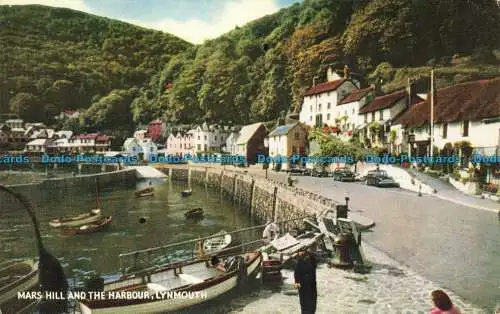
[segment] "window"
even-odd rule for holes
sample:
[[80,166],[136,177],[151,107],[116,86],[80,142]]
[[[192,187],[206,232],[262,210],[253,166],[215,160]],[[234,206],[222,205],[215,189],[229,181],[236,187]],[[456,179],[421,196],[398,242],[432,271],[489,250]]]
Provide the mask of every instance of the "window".
[[296,148],[294,145],[292,148],[292,152],[294,155],[297,151],[296,152]]
[[198,140],[200,140],[200,136],[198,134]]
[[469,136],[469,120],[466,120],[462,122],[462,136],[465,137]]
[[327,116],[327,121],[329,121],[331,117],[330,118],[330,113],[328,113]]
[[217,136],[216,137],[215,135],[214,140],[217,141]]
[[310,108],[310,112],[312,112],[313,111],[312,106],[311,104]]
[[309,116],[309,121],[312,121],[312,116]]
[[347,110],[344,111],[344,116],[347,116]]
[[318,111],[321,111],[321,104],[318,104]]
[[383,110],[380,110],[379,113],[379,120],[383,120]]
[[298,132],[294,134],[296,140],[299,140],[300,139],[300,135]]
[[375,112],[372,112],[371,119],[371,121],[375,121]]
[[331,109],[331,103],[328,103],[327,105],[327,109]]
[[322,120],[322,116],[323,115],[320,114],[316,115],[316,126],[321,127],[323,124]]
[[355,109],[353,107],[352,112],[352,114],[355,114]]
[[204,140],[207,140],[207,135],[204,135]]
[[368,121],[368,115],[366,114],[364,114],[364,123],[367,123]]
[[197,144],[197,150],[200,151],[201,149],[201,144]]

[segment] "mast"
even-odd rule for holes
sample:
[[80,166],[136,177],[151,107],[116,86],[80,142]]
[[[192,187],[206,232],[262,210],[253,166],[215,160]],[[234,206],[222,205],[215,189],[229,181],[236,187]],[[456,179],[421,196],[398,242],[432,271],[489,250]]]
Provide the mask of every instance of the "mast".
[[431,131],[430,138],[430,157],[433,157],[433,146],[434,142],[433,138],[434,134],[434,69],[432,69],[431,72],[431,94],[430,113],[430,133]]
[[96,180],[96,209],[100,209],[100,205],[99,192],[99,185],[97,177]]

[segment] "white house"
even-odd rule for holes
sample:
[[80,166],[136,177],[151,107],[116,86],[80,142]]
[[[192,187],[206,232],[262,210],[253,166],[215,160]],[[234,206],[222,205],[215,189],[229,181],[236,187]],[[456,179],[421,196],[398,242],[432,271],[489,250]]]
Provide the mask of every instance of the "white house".
[[339,118],[344,113],[344,109],[337,106],[346,96],[350,94],[352,90],[359,88],[358,82],[349,79],[349,71],[347,67],[344,70],[344,78],[336,74],[330,67],[327,72],[327,82],[315,85],[307,91],[306,91],[299,116],[300,122],[310,126],[322,126],[326,124],[329,126],[335,126],[336,124],[335,118]]
[[149,160],[152,155],[158,155],[158,150],[157,145],[150,139],[146,138],[141,140],[136,138],[127,138],[123,145],[123,151],[131,156],[135,156],[140,157],[141,153],[143,160]]
[[198,126],[187,133],[192,134],[192,148],[191,152],[194,154],[208,152],[220,152],[223,145],[228,135],[226,130],[222,127],[210,126],[205,122],[200,126]]
[[47,147],[51,144],[51,140],[49,139],[44,138],[40,138],[32,141],[26,144],[25,151],[30,152],[38,152],[43,153],[47,152]]
[[147,130],[146,130],[140,129],[142,130],[138,130],[134,132],[134,136],[133,137],[137,139],[142,140],[146,138]]
[[238,140],[239,135],[239,131],[238,128],[233,128],[230,132],[229,136],[226,139],[223,151],[231,155],[236,155],[238,154],[237,150],[237,146],[236,144]]
[[132,138],[127,138],[124,142],[123,146],[123,150],[124,152],[133,156],[139,156],[139,153],[141,153],[141,146],[139,143],[140,140],[134,137]]
[[24,128],[24,121],[21,119],[9,119],[5,121],[5,124],[12,129],[16,129],[14,128],[20,129]]
[[360,89],[355,89],[337,105],[337,113],[339,116],[335,117],[339,123],[338,127],[340,127],[344,130],[353,130],[357,127],[363,125],[364,123],[363,119],[359,115],[360,108],[371,102],[375,97],[375,86],[371,86],[366,88]]
[[[306,149],[308,138],[308,133],[305,127],[300,123],[296,122],[296,123],[287,124],[279,126],[272,131],[268,136],[269,156],[273,158],[276,162],[275,163],[281,164],[282,169],[289,169],[292,164],[291,156],[296,155],[304,156],[306,153]],[[283,156],[286,161],[282,162],[282,163],[276,160]]]
[[[460,142],[468,142],[478,152],[483,155],[496,155],[498,150],[500,141],[500,78],[490,80],[483,80],[463,83],[437,90],[434,105],[434,121],[433,146],[439,150],[443,149],[447,143],[452,144]],[[397,135],[395,144],[400,152],[408,152],[414,155],[430,155],[430,139],[431,135],[430,118],[430,95],[426,100],[414,105],[397,120],[394,129]]]
[[360,138],[363,143],[378,147],[384,147],[388,148],[389,144],[388,134],[393,123],[408,107],[423,100],[411,91],[403,89],[386,95],[375,97],[371,102],[360,108],[359,113],[362,124],[359,128],[361,130],[361,134]]
[[144,160],[149,160],[153,155],[156,156],[158,155],[158,148],[156,144],[154,143],[152,139],[148,138],[146,139],[140,140],[140,144],[143,155]]

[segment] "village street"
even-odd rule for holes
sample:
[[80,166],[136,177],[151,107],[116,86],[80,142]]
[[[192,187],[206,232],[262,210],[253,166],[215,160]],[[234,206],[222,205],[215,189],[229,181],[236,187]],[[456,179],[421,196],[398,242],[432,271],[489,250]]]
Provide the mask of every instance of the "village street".
[[350,196],[350,209],[375,221],[376,225],[371,232],[364,233],[364,240],[388,254],[395,259],[405,264],[418,273],[452,290],[476,304],[489,304],[493,309],[500,301],[500,266],[499,262],[500,250],[500,225],[496,213],[476,209],[424,194],[421,198],[415,193],[399,189],[387,189],[368,186],[358,183],[345,183],[335,182],[330,178],[299,177],[297,186],[320,194],[326,197],[340,201]]
[[[419,197],[417,193],[397,188],[380,188],[369,186],[359,182],[338,182],[330,178],[321,178],[305,176],[297,176],[297,187],[316,193],[342,203],[347,195],[350,199],[349,207],[355,213],[374,221],[377,225],[368,232],[363,233],[363,240],[419,274],[443,287],[451,290],[474,304],[485,306],[490,309],[494,309],[500,305],[500,266],[499,262],[500,250],[500,225],[496,211],[483,210],[426,194]],[[258,177],[265,177],[265,171],[260,167],[240,168],[230,166],[225,168]],[[286,173],[280,172],[268,171],[268,179],[278,182],[286,182]],[[209,165],[190,165],[205,167]]]

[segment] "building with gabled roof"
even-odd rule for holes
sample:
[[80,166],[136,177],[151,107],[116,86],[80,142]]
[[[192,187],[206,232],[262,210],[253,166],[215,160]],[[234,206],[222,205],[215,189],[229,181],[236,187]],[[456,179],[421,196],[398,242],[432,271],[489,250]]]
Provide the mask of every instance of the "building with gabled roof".
[[336,124],[335,118],[340,116],[337,106],[351,91],[359,88],[359,83],[350,79],[349,70],[346,66],[344,70],[344,78],[336,74],[330,67],[327,72],[327,82],[321,83],[313,86],[305,92],[304,97],[299,116],[299,120],[306,125],[311,126],[322,126],[326,124],[330,126],[335,126]]
[[253,164],[257,162],[257,155],[262,154],[267,155],[268,151],[264,144],[264,141],[268,133],[268,131],[264,124],[260,122],[244,126],[243,126],[236,141],[237,155],[243,156],[247,160],[247,164]]
[[[434,120],[433,145],[442,150],[447,143],[468,142],[483,154],[498,155],[500,144],[500,77],[495,79],[466,82],[436,90],[434,100]],[[430,139],[431,135],[430,118],[431,98],[429,93],[426,99],[411,107],[394,122],[397,135],[396,145],[399,150],[409,152],[413,154],[424,155],[430,153]]]
[[283,157],[288,161],[281,164],[281,169],[289,169],[298,163],[293,163],[291,158],[293,155],[306,156],[307,154],[308,133],[305,126],[299,122],[294,123],[286,124],[277,126],[267,137],[268,139],[269,155],[273,160],[277,160],[279,157]]

